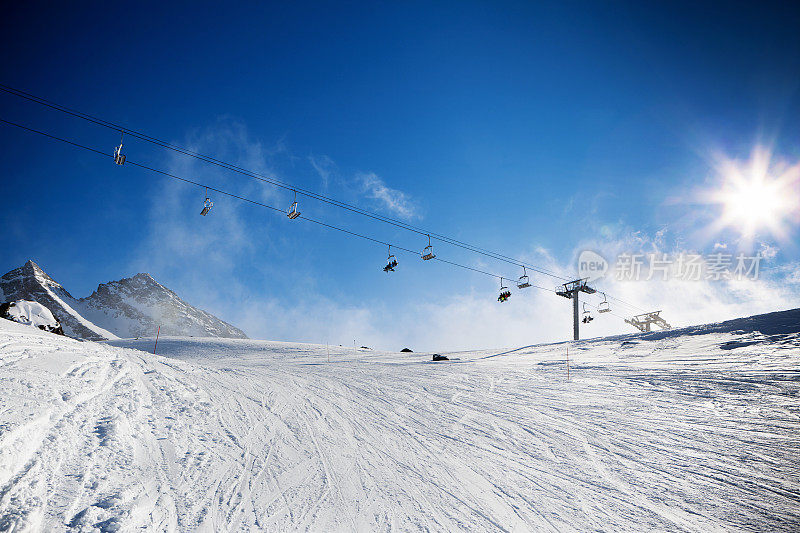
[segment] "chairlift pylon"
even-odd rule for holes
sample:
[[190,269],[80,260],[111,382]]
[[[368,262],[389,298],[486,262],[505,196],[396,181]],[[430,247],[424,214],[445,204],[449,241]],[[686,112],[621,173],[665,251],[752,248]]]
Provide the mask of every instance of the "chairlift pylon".
[[611,311],[610,306],[607,300],[605,293],[603,293],[604,300],[598,306],[598,313],[606,313]]
[[301,213],[298,210],[298,203],[296,199],[297,195],[296,190],[294,192],[294,200],[287,212],[287,217],[290,219],[295,219],[300,216]]
[[387,262],[386,266],[383,268],[384,272],[394,272],[394,268],[397,267],[398,263],[395,256],[391,252],[391,244],[388,248],[388,253]]
[[125,131],[121,132],[120,145],[115,148],[114,153],[114,160],[115,164],[120,165],[124,165],[126,159],[126,155],[122,154],[123,142],[124,132]]
[[430,235],[426,235],[428,236],[428,246],[425,247],[420,257],[424,260],[430,260],[436,257],[434,253],[432,248]]
[[501,276],[500,281],[500,292],[497,299],[500,303],[506,302],[510,298],[511,294],[510,290],[505,286],[503,284],[503,279]]
[[210,199],[208,195],[208,189],[206,186],[206,190],[205,199],[203,204],[203,208],[200,214],[205,217],[210,211],[213,206],[213,202]]
[[520,289],[531,287],[531,285],[529,281],[529,277],[527,275],[526,270],[524,265],[523,268],[523,272],[524,270],[523,276],[522,276],[518,279],[517,286]]

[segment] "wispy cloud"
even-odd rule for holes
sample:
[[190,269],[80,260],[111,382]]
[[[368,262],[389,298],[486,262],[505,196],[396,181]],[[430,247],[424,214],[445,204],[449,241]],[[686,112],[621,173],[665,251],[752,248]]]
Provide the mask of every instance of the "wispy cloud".
[[356,175],[356,181],[360,184],[362,192],[368,197],[377,201],[380,207],[400,217],[408,220],[416,218],[419,218],[418,208],[407,194],[399,190],[388,187],[380,177],[374,173],[360,173]]
[[337,167],[334,161],[328,155],[310,155],[308,159],[313,168],[319,175],[322,180],[323,189],[328,189],[331,178]]
[[341,192],[349,196],[356,196],[360,200],[367,199],[372,201],[375,208],[406,220],[416,219],[420,218],[419,207],[409,194],[400,190],[388,186],[382,178],[373,172],[357,172],[353,175],[345,174],[339,171],[339,167],[333,159],[326,155],[310,155],[307,160],[322,180],[323,188],[327,190],[331,184],[335,184],[341,188]]
[[[237,271],[244,265],[257,272],[266,266],[254,259],[260,248],[276,246],[269,230],[276,218],[268,211],[210,191],[209,195],[215,204],[207,217],[200,216],[205,191],[201,188],[167,178],[155,180],[148,198],[149,206],[144,215],[146,234],[138,246],[136,258],[131,265],[132,273],[142,271],[151,273],[187,299],[191,303],[204,308],[226,320],[230,309],[226,302],[247,292],[237,286]],[[269,161],[283,153],[282,146],[265,147],[250,136],[244,125],[224,118],[211,127],[195,130],[177,144],[265,175],[273,175]],[[179,154],[171,154],[166,164],[171,173],[209,186],[226,190],[273,205],[283,205],[283,193],[268,185]]]

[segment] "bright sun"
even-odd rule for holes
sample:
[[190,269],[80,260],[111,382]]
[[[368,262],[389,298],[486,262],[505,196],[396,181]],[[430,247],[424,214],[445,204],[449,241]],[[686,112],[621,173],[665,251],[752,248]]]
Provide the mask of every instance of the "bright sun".
[[719,188],[709,194],[712,203],[720,204],[722,208],[721,216],[715,225],[717,230],[732,228],[738,231],[743,239],[750,240],[758,235],[766,233],[782,240],[786,238],[792,225],[800,221],[800,164],[789,166],[772,162],[769,151],[757,149],[749,161],[745,162],[726,159],[721,161],[717,169],[721,178]]

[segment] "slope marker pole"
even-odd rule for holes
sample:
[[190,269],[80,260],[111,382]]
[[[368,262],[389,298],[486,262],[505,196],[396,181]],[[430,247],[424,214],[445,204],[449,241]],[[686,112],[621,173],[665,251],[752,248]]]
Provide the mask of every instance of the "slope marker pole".
[[155,342],[153,354],[155,355],[156,354],[156,350],[158,338],[160,333],[160,324],[158,327],[157,334]]
[[568,381],[569,379],[569,355],[568,351],[569,347],[567,344],[566,351],[566,360],[567,376]]

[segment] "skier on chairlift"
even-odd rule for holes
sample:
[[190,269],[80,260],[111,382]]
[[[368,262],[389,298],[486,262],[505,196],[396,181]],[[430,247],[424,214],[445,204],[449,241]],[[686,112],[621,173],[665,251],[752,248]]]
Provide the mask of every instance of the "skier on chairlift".
[[497,299],[501,303],[506,301],[510,298],[511,294],[510,290],[506,287],[503,284],[503,280],[501,277],[500,281],[501,283],[500,293]]
[[590,323],[593,319],[593,318],[590,313],[586,308],[586,304],[584,302],[583,307],[583,317],[582,322],[586,324]]
[[384,272],[394,272],[394,268],[397,267],[398,263],[395,256],[391,252],[391,245],[389,245],[388,250],[387,264],[383,269]]
[[394,268],[397,267],[398,263],[396,259],[392,256],[383,270],[388,273],[389,271],[394,272]]

